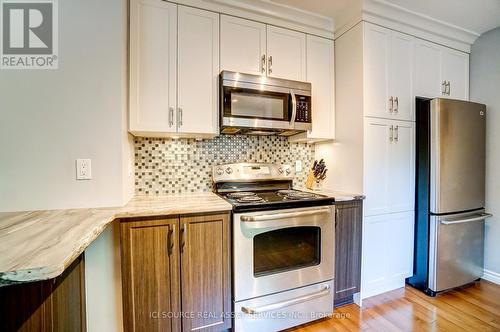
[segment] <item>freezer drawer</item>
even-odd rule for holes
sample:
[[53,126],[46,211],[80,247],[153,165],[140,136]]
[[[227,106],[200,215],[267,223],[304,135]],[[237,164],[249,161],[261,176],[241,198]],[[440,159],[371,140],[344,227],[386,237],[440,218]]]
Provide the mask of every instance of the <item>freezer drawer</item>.
[[491,215],[484,213],[484,210],[478,210],[474,212],[457,214],[442,216],[431,216],[430,221],[429,248],[429,289],[435,292],[441,291],[460,286],[471,282],[481,277],[483,273],[484,231],[484,220]]
[[438,98],[430,101],[430,182],[430,212],[436,214],[452,213],[479,209],[485,207],[485,144],[486,108],[484,104]]

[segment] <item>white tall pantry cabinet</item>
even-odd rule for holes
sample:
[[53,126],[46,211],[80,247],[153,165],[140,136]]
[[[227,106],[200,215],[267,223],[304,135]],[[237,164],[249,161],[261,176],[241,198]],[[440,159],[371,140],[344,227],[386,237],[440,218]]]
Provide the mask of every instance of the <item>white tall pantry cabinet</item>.
[[331,175],[336,189],[349,192],[363,192],[366,196],[364,207],[362,262],[361,299],[404,286],[405,279],[413,274],[414,211],[415,175],[415,97],[443,97],[461,99],[468,99],[468,55],[409,35],[366,22],[361,22],[335,40],[336,63],[335,67],[336,123],[336,142],[333,146],[335,161]]

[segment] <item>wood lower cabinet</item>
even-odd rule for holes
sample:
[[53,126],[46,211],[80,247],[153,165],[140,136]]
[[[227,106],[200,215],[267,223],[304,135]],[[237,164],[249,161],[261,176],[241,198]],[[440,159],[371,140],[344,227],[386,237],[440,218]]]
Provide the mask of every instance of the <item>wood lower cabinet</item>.
[[178,218],[166,218],[153,220],[140,220],[121,223],[122,276],[124,320],[125,331],[180,331],[180,322],[171,314],[180,312],[179,273],[179,261],[178,238],[176,234],[178,230]]
[[352,296],[360,291],[361,267],[362,229],[362,200],[343,202],[336,203],[335,238],[335,291],[334,300],[336,305],[352,302]]
[[221,331],[231,327],[231,300],[230,261],[229,252],[230,244],[229,221],[227,215],[184,217],[180,219],[181,227],[181,274],[182,308],[184,312],[197,314],[194,318],[183,318],[183,331]]
[[191,216],[121,220],[121,240],[124,320],[124,331],[222,331],[231,328],[230,247],[229,218],[228,214],[212,214]]
[[86,331],[84,276],[84,262],[82,255],[60,276],[51,280],[0,287],[0,331],[6,332],[11,331],[24,331],[28,332],[35,331],[43,332],[47,331]]

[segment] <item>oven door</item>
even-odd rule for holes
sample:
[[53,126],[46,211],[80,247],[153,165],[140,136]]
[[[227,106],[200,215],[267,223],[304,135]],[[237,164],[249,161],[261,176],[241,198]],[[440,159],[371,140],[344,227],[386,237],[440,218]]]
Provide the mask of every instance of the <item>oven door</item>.
[[259,89],[259,86],[254,84],[241,82],[231,85],[224,85],[222,89],[222,127],[233,127],[263,129],[270,129],[289,130],[294,128],[296,104],[295,94],[290,90],[285,88],[266,86],[265,89]]
[[322,207],[292,209],[235,214],[233,226],[234,290],[235,302],[313,284],[333,279],[334,261],[334,206],[324,206]]

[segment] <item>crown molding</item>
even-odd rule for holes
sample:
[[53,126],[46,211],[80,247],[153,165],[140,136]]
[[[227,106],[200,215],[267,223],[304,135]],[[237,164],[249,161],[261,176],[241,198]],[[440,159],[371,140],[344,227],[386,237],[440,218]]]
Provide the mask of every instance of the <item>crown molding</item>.
[[362,20],[415,36],[416,37],[440,44],[463,52],[470,53],[470,47],[479,36],[480,34],[433,18],[407,9],[384,0],[364,0],[361,8],[352,18],[349,22],[336,27],[335,34],[335,38],[337,38],[356,24]]
[[323,37],[333,39],[334,35],[334,20],[328,17],[295,8],[285,5],[272,2],[269,0],[168,0],[171,2],[179,4],[203,9],[256,21],[285,28]]

